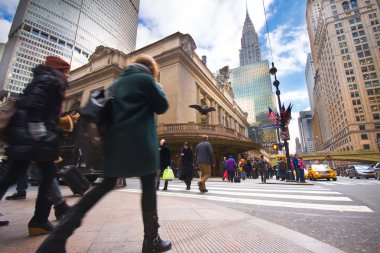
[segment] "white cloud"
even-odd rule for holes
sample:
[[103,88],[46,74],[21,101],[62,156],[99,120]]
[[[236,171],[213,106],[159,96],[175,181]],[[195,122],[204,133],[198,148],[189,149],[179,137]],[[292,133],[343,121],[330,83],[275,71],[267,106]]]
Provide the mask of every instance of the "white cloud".
[[306,89],[302,90],[295,90],[287,92],[281,93],[281,102],[287,104],[287,102],[296,103],[305,102],[309,103],[308,97],[308,93]]
[[[200,57],[206,54],[209,69],[214,72],[223,66],[228,65],[232,68],[239,66],[239,55],[240,41],[246,13],[245,1],[196,0],[190,1],[166,0],[157,1],[153,0],[141,1],[140,12],[140,19],[143,23],[139,25],[139,29],[137,39],[137,48],[139,48],[156,41],[176,32],[187,33],[192,36],[197,46],[196,54]],[[248,5],[248,11],[257,32],[261,30],[265,23],[263,7],[261,0],[253,0]],[[275,0],[269,0],[265,2],[267,8]]]
[[[303,72],[304,70],[307,54],[310,50],[308,33],[307,32],[306,25],[294,27],[288,24],[284,24],[277,27],[274,31],[270,32],[270,40],[273,56],[273,60],[277,69],[281,69],[281,75],[283,76],[292,74],[296,72]],[[268,59],[272,59],[270,53],[266,51]],[[267,39],[267,46],[269,49],[269,43]]]
[[11,26],[11,22],[8,21],[3,19],[0,19],[0,43],[5,43],[8,39],[8,34]]

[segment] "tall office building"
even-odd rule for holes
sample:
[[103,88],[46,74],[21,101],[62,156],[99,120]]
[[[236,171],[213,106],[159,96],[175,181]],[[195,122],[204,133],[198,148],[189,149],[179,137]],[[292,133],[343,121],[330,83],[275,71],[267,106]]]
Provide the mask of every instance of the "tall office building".
[[[316,73],[314,85],[314,92],[315,110],[319,124],[313,124],[320,133],[314,139],[318,143],[318,149],[323,151],[374,150],[378,149],[376,141],[380,138],[380,88],[379,84],[380,72],[380,14],[376,0],[355,1],[325,0],[316,1],[308,0],[306,13],[312,56]],[[317,20],[317,31],[312,24],[313,3],[319,3],[320,9],[320,14]]]
[[301,153],[302,151],[302,146],[298,137],[296,137],[295,140],[296,153]]
[[240,58],[240,66],[247,65],[254,63],[258,61],[261,61],[261,52],[260,45],[258,39],[258,35],[255,30],[254,26],[251,20],[247,8],[246,12],[246,16],[243,28],[241,41]]
[[314,79],[315,73],[313,61],[311,55],[311,53],[308,53],[305,68],[305,74],[307,90],[309,99],[309,103],[311,108],[311,112],[313,115],[314,109],[314,99],[313,95],[314,83]]
[[103,1],[81,0],[20,0],[9,34],[9,38],[0,65],[0,90],[5,90],[15,93],[20,93],[31,79],[32,75],[32,69],[37,65],[43,63],[45,56],[50,55],[59,56],[72,64],[72,70],[86,63],[89,57],[100,44],[128,53],[135,50],[139,7],[140,0],[115,0]]
[[240,54],[240,67],[231,70],[230,79],[236,102],[244,111],[248,112],[248,121],[251,126],[249,130],[255,131],[252,135],[252,140],[261,142],[265,145],[267,143],[273,143],[277,142],[276,130],[261,130],[261,126],[271,125],[273,123],[267,118],[268,112],[268,107],[275,108],[269,70],[269,64],[268,60],[261,60],[261,50],[259,46],[257,33],[255,31],[254,27],[247,10],[242,34]]
[[300,111],[298,120],[298,124],[300,133],[300,141],[302,148],[302,152],[310,153],[311,152],[315,152],[315,143],[313,142],[312,133],[311,127],[312,115],[311,111]]

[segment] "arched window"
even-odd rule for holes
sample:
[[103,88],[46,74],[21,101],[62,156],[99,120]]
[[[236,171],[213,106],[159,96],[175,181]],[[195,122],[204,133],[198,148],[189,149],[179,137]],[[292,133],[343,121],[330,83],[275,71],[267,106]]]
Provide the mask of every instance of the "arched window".
[[343,9],[345,11],[346,11],[350,10],[349,3],[346,1],[342,3]]

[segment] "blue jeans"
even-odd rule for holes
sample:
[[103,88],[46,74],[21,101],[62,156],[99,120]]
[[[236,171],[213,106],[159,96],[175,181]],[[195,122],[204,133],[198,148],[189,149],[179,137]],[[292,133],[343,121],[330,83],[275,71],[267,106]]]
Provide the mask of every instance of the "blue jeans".
[[[54,177],[51,185],[49,197],[51,201],[52,201],[54,206],[56,206],[64,202],[64,200],[60,191],[60,190],[57,178],[55,177]],[[30,164],[29,168],[28,169],[28,173],[32,178],[38,180],[36,181],[41,181],[42,176],[40,168],[33,164]]]

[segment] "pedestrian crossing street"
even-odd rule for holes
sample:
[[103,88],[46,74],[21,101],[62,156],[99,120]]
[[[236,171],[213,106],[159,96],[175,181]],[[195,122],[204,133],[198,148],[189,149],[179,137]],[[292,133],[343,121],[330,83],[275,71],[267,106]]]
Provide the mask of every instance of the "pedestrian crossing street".
[[[292,185],[270,184],[261,184],[244,182],[240,184],[225,182],[207,182],[206,185],[209,192],[203,194],[199,192],[196,180],[192,182],[191,190],[186,190],[186,185],[182,182],[176,180],[169,183],[168,190],[164,191],[160,190],[156,192],[158,196],[164,196],[197,199],[250,205],[255,206],[264,206],[295,209],[306,209],[322,210],[340,212],[356,212],[367,213],[374,212],[366,206],[358,205],[350,198],[337,191],[328,189],[317,185]],[[118,191],[133,193],[141,193],[141,189],[134,188],[127,187]]]

